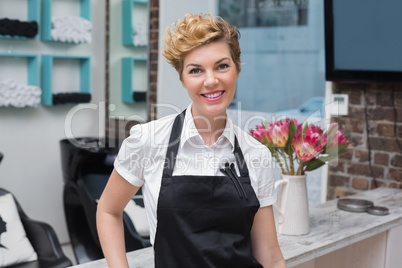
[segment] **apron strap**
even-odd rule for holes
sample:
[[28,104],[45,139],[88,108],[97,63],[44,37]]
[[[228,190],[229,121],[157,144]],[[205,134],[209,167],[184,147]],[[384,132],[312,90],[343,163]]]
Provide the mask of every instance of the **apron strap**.
[[[180,139],[184,121],[186,109],[176,117],[173,124],[169,141],[169,143],[165,159],[164,167],[163,172],[163,177],[171,177],[173,173],[174,165],[175,167],[176,158],[180,142]],[[242,152],[237,139],[236,134],[235,136],[234,153],[235,157],[240,173],[242,177],[248,177],[249,175],[247,166]]]
[[235,144],[234,153],[239,170],[242,177],[249,177],[249,172],[241,149],[238,142],[237,137],[235,134]]
[[180,138],[184,120],[186,111],[186,109],[176,117],[173,124],[170,137],[164,165],[163,173],[163,177],[168,177],[172,176],[176,160],[176,157],[178,150],[180,142]]

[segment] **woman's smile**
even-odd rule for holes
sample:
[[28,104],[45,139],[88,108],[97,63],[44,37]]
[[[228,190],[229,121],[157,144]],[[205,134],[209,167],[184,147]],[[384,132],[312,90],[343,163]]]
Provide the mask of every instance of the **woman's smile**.
[[225,92],[224,90],[217,90],[212,92],[201,94],[202,98],[203,96],[207,101],[211,101],[212,102],[220,100],[223,96]]

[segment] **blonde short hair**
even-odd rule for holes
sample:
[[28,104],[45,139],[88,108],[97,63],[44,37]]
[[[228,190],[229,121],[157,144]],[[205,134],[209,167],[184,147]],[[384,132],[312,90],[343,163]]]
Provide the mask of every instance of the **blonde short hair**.
[[239,42],[240,34],[236,27],[231,25],[226,21],[220,17],[214,18],[208,14],[202,15],[189,13],[185,15],[183,20],[179,20],[172,26],[167,28],[164,39],[165,46],[162,49],[162,54],[167,60],[177,71],[181,77],[183,68],[183,64],[185,56],[194,49],[203,45],[205,45],[215,41],[225,40],[229,45],[231,56],[239,73],[241,69],[240,64],[241,64],[240,57],[241,52]]

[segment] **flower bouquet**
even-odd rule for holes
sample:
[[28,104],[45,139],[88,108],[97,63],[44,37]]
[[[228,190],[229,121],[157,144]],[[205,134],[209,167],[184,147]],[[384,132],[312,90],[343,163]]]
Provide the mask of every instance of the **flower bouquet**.
[[[306,171],[312,171],[322,166],[326,163],[339,157],[351,143],[341,131],[336,123],[332,123],[326,131],[315,125],[306,123],[301,125],[294,119],[287,118],[273,122],[266,122],[261,125],[257,125],[255,129],[250,129],[250,134],[259,141],[269,148],[273,157],[276,159],[280,166],[283,174],[292,175],[304,175]],[[296,168],[295,162],[298,164]]]

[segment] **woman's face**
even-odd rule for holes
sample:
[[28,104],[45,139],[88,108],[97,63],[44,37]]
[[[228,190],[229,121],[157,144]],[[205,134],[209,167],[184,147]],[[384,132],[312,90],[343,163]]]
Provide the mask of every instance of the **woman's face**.
[[231,57],[229,45],[224,41],[217,41],[197,48],[190,52],[184,59],[181,80],[183,87],[187,89],[189,95],[193,102],[192,109],[193,116],[208,116],[206,117],[225,115],[226,111],[234,96],[238,77],[237,69]]

